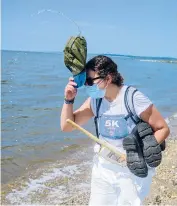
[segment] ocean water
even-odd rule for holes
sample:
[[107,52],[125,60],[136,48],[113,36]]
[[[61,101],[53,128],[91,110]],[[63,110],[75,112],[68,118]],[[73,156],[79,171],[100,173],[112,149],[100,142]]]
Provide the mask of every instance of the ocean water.
[[[71,74],[64,65],[63,58],[63,53],[22,52],[16,51],[2,51],[2,63],[1,67],[2,71],[2,128],[2,180],[5,190],[5,198],[12,204],[26,203],[31,204],[32,202],[36,204],[35,197],[31,197],[33,193],[43,195],[49,190],[48,194],[50,194],[51,188],[46,186],[46,183],[57,178],[65,178],[77,176],[78,174],[83,175],[83,165],[89,166],[92,155],[92,150],[93,142],[80,132],[64,133],[60,131],[60,115],[63,102],[63,95],[65,86]],[[118,68],[125,80],[125,84],[129,84],[136,87],[150,98],[165,118],[177,111],[177,64],[151,61],[144,61],[141,59],[122,56],[112,56],[112,59],[118,64]],[[74,107],[78,108],[87,97],[83,89],[79,89]],[[60,190],[63,198],[62,192],[66,193],[63,183],[52,188],[56,191],[51,194],[57,194]],[[91,132],[96,133],[91,119],[88,124],[84,127]],[[47,203],[52,203],[52,196],[48,195]],[[19,181],[24,183],[19,189],[18,185]],[[14,186],[12,190],[9,185]],[[82,182],[81,187],[86,183]],[[89,55],[89,59],[94,55]],[[59,198],[56,202],[60,202]]]

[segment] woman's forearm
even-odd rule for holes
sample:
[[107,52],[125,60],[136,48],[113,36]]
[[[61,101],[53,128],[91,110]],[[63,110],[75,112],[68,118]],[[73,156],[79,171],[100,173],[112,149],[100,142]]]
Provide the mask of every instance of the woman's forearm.
[[77,87],[76,89],[77,84],[74,81],[73,77],[70,77],[69,80],[68,84],[66,85],[64,94],[65,100],[61,113],[61,119],[60,117],[61,130],[67,132],[69,132],[73,130],[74,129],[71,125],[66,122],[67,119],[72,119],[70,120],[74,121],[73,106],[74,100],[76,96],[77,92]]
[[161,129],[156,131],[154,134],[154,135],[156,139],[159,144],[163,142],[168,136],[170,132],[169,128],[167,127],[165,127]]
[[61,130],[67,132],[69,132],[73,130],[73,127],[65,121],[68,119],[72,119],[70,120],[74,121],[73,106],[73,104],[65,104],[64,102],[61,114]]

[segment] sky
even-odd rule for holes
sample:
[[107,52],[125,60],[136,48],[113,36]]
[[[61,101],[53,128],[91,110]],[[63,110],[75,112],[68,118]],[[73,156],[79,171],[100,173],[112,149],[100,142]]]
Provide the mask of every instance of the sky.
[[[88,0],[86,1],[80,0],[2,0],[1,10],[2,8],[1,20],[2,32],[1,30],[2,40],[2,49],[12,50],[35,51],[63,51],[66,41],[72,36],[78,35],[78,27],[61,14],[63,13],[78,24],[82,33],[81,34],[86,38],[88,46],[88,53],[92,53],[96,54],[103,53],[109,53],[129,55],[168,57],[177,57],[177,0],[108,0]],[[60,12],[60,14],[49,12],[42,12],[45,10],[52,10]]]

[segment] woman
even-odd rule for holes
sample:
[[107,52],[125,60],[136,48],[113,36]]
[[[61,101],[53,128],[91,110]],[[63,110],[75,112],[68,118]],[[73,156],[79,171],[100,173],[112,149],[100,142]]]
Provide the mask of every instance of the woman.
[[[96,99],[103,98],[99,109],[98,122],[98,135],[100,139],[103,139],[116,146],[119,151],[123,153],[128,153],[123,146],[123,141],[126,139],[127,135],[131,133],[133,128],[137,125],[129,118],[125,121],[125,116],[127,116],[127,110],[126,110],[124,98],[127,86],[123,84],[123,78],[117,70],[117,65],[108,57],[100,55],[93,58],[86,65],[86,69],[87,77],[85,85],[86,91],[90,97],[86,100],[80,108],[73,112],[73,103],[77,93],[76,84],[71,77],[65,89],[65,102],[62,109],[61,118],[61,127],[62,131],[70,132],[73,130],[72,126],[65,122],[68,118],[80,125],[84,125],[91,118],[97,115],[98,106],[96,104]],[[112,159],[104,158],[107,151],[101,150],[99,145],[95,145],[95,152],[102,155],[95,155],[92,175],[90,205],[140,205],[145,197],[147,196],[152,181],[152,177],[154,173],[154,169],[148,166],[148,173],[147,177],[142,178],[135,175],[131,172],[129,168],[120,163],[116,164],[115,161],[108,161]],[[169,134],[169,129],[164,119],[149,99],[145,95],[138,91],[134,93],[133,99],[134,107],[137,116],[143,121],[148,123],[152,127],[154,132],[153,137],[159,144],[165,140]]]

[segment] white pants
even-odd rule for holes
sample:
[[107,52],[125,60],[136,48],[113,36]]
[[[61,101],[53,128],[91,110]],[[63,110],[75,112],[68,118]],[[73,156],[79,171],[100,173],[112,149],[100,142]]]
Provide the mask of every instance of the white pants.
[[95,206],[110,205],[123,206],[128,205],[135,206],[139,206],[148,194],[150,189],[150,187],[155,170],[150,168],[148,174],[147,178],[140,178],[132,174],[127,167],[122,167],[116,164],[111,163],[101,157],[96,156],[94,158],[94,163],[92,171],[91,192],[90,200],[89,204],[90,206],[95,205]]

